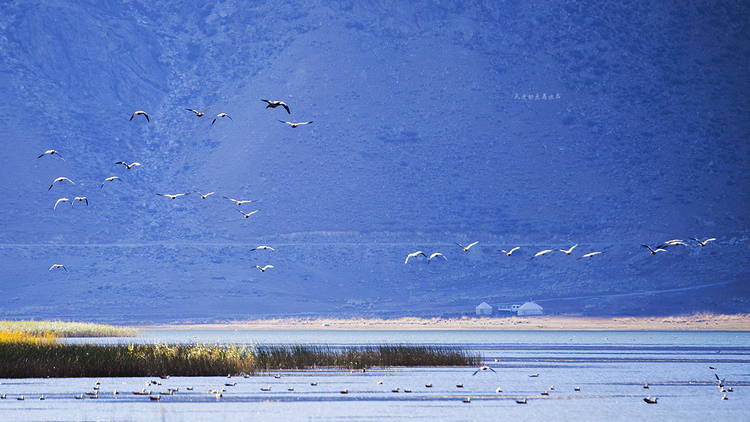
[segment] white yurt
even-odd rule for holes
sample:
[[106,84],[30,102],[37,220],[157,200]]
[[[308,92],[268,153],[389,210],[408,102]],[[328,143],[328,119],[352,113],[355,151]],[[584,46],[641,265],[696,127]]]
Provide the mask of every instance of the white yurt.
[[539,305],[533,302],[526,302],[518,308],[517,313],[518,316],[524,316],[543,315],[543,308]]
[[485,302],[482,302],[481,304],[476,307],[476,314],[479,315],[491,315],[493,311],[493,307]]

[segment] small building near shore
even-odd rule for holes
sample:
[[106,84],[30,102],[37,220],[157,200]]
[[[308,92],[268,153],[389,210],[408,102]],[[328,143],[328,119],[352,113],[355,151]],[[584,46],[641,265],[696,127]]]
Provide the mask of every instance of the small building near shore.
[[543,315],[543,308],[539,305],[535,303],[530,301],[525,303],[518,308],[517,313],[518,316],[526,316]]
[[479,315],[492,315],[493,311],[493,307],[485,302],[482,302],[481,304],[476,307],[476,314]]

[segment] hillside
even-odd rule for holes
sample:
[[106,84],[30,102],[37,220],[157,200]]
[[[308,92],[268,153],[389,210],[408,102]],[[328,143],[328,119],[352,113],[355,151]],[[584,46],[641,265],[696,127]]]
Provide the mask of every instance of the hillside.
[[[698,7],[675,2],[649,6],[565,0],[537,6],[520,2],[335,2],[303,6],[295,2],[217,2],[179,6],[164,1],[111,3],[37,1],[0,4],[0,35],[3,154],[0,184],[7,200],[0,221],[0,318],[55,318],[134,322],[196,321],[292,315],[361,316],[454,316],[471,313],[478,302],[513,303],[534,298],[550,312],[592,315],[660,315],[697,312],[750,313],[749,259],[750,145],[748,66],[750,62],[750,14],[746,4],[716,3]],[[688,238],[718,238],[706,246],[674,247],[653,256],[641,245]],[[403,262],[415,250],[444,253],[448,260]],[[567,248],[580,244],[569,257],[560,252],[530,259],[538,250]],[[86,196],[90,205],[58,203],[59,197]],[[267,108],[260,99],[283,100],[291,110]],[[259,201],[238,207],[222,197]],[[466,253],[453,243],[480,242]],[[278,120],[314,123],[292,128]],[[249,251],[264,243],[279,251]],[[509,258],[497,250],[522,247]],[[156,194],[192,193],[172,200]],[[48,149],[58,150],[64,161],[55,155],[38,156]],[[129,170],[116,161],[142,163]],[[274,265],[263,274],[251,266]],[[54,183],[62,175],[77,183]],[[604,254],[576,260],[592,250]],[[207,110],[200,118],[187,109]],[[68,271],[48,269],[60,262]],[[197,193],[217,192],[203,199]]]

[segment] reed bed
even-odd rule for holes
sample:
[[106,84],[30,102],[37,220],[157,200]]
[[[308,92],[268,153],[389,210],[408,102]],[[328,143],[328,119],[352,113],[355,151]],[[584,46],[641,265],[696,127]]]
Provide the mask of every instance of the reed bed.
[[58,337],[134,337],[138,335],[138,331],[129,327],[116,326],[104,324],[58,321],[35,321],[31,320],[13,321],[4,320],[0,322],[0,331],[21,331],[33,335],[38,335],[44,333],[51,333]]
[[187,345],[145,344],[117,345],[62,344],[46,342],[13,341],[0,343],[0,378],[77,377],[150,377],[170,375],[177,376],[215,376],[249,374],[274,370],[298,370],[314,368],[361,369],[374,367],[411,366],[475,366],[480,364],[482,356],[469,354],[459,348],[426,346],[392,345],[336,348],[325,346],[293,345],[269,346],[256,345],[248,346],[236,346],[195,344]]

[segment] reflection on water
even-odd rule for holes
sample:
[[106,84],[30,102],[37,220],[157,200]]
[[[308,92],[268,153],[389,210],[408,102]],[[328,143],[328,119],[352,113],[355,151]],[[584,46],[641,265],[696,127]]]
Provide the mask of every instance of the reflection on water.
[[[703,420],[719,417],[729,420],[743,420],[750,411],[750,333],[701,332],[529,332],[481,331],[164,331],[143,331],[143,338],[114,340],[122,342],[177,342],[357,345],[393,343],[462,345],[482,353],[487,364],[496,372],[480,371],[473,375],[477,368],[406,368],[372,369],[364,373],[335,370],[279,371],[247,377],[204,377],[69,379],[0,379],[0,395],[6,394],[6,400],[0,400],[0,420],[78,420],[101,419],[134,420],[282,420],[491,420],[519,418],[542,421],[594,420]],[[721,393],[714,374],[726,379],[725,388],[732,387],[733,392]],[[93,393],[97,381],[101,382],[97,398],[74,399],[87,392]],[[647,396],[659,398],[658,404],[648,405],[642,399]],[[134,393],[144,389],[160,401]],[[527,397],[527,405],[518,405],[516,401]],[[108,342],[112,340],[85,339],[89,342]],[[729,400],[720,400],[725,393]]]

